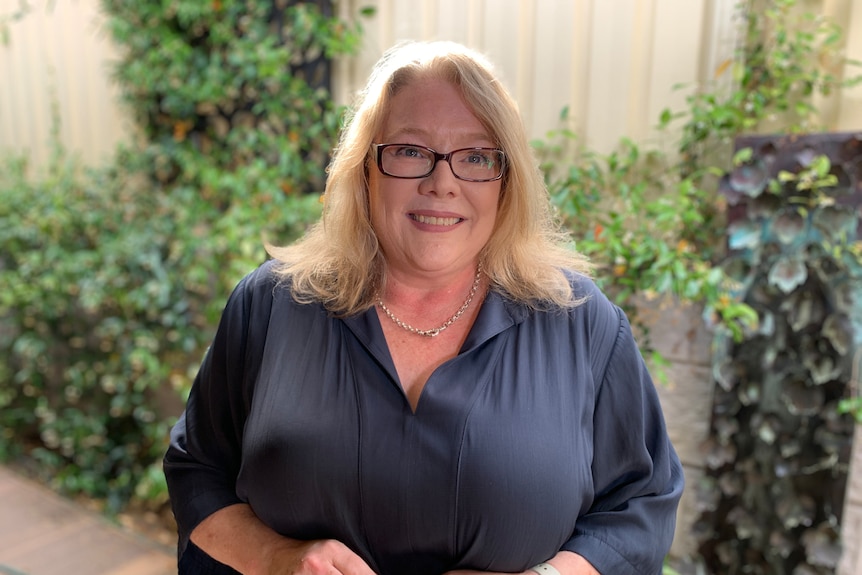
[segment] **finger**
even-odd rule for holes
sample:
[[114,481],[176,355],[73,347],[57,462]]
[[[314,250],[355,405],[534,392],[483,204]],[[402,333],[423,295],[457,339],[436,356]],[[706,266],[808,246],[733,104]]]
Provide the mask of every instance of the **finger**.
[[338,543],[341,547],[340,552],[335,555],[334,567],[338,570],[341,575],[376,575],[370,567],[362,558],[345,545]]

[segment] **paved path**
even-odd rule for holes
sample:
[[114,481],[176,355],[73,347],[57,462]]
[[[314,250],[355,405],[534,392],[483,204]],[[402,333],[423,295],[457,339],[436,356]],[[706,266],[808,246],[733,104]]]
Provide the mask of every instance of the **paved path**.
[[24,478],[5,468],[0,467],[0,575],[176,575],[176,560],[172,550],[115,525],[96,513],[84,510],[41,485]]

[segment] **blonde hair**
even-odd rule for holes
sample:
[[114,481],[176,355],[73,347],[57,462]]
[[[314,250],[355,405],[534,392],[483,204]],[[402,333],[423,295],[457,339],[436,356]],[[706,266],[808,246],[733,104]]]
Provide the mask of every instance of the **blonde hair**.
[[406,85],[420,78],[444,79],[458,88],[467,104],[505,152],[507,164],[502,186],[495,227],[479,258],[493,288],[513,300],[534,308],[571,307],[578,305],[565,270],[586,275],[590,269],[586,259],[571,248],[569,238],[556,221],[543,178],[530,147],[516,103],[495,76],[491,65],[482,55],[453,42],[409,42],[388,50],[375,66],[349,117],[329,166],[322,218],[296,243],[283,247],[267,246],[271,256],[280,261],[279,272],[291,284],[293,296],[299,302],[319,301],[332,313],[342,316],[357,314],[373,306],[386,274],[386,264],[370,220],[367,169],[375,169],[368,158],[372,140],[381,130],[393,96]]

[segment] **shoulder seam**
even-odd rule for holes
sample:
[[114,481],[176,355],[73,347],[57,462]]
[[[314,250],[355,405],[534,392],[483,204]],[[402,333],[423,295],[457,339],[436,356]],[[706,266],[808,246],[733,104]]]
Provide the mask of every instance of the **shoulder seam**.
[[[621,310],[618,306],[611,304],[617,319],[617,328],[616,333],[613,339],[613,344],[607,357],[600,371],[596,371],[595,366],[593,368],[594,379],[599,387],[600,389],[603,385],[607,374],[608,368],[614,356],[624,332],[624,323]],[[595,376],[600,373],[600,377]]]

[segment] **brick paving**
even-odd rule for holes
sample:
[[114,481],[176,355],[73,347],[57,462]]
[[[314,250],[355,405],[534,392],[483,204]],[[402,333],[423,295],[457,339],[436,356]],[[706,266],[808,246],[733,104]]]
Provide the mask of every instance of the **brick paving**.
[[0,575],[176,575],[176,558],[172,549],[116,525],[94,512],[86,510],[59,496],[45,487],[0,466]]

